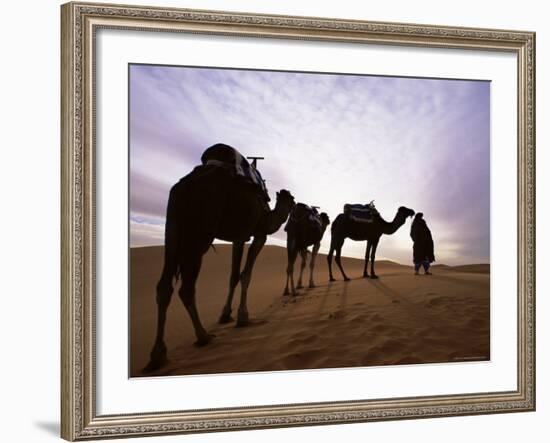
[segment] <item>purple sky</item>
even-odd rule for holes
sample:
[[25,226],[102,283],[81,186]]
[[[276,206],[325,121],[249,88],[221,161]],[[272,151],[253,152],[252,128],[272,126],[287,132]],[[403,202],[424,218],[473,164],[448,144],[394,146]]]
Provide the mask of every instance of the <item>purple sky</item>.
[[[170,187],[199,163],[202,152],[210,145],[221,142],[234,146],[244,155],[260,155],[267,158],[258,164],[272,196],[281,188],[289,189],[299,202],[320,206],[333,220],[341,211],[344,203],[366,203],[373,200],[381,213],[389,222],[401,204],[423,213],[434,237],[436,257],[439,263],[454,264],[489,262],[490,192],[490,82],[346,75],[338,75],[132,65],[130,71],[130,246],[162,244],[166,203]],[[409,220],[395,235],[382,237],[377,256],[405,263],[412,261],[412,243],[409,236]],[[342,249],[345,256],[364,257],[365,242],[354,242],[348,239]],[[285,234],[282,229],[269,240],[273,244],[284,244]],[[320,252],[327,251],[331,235],[326,232]]]

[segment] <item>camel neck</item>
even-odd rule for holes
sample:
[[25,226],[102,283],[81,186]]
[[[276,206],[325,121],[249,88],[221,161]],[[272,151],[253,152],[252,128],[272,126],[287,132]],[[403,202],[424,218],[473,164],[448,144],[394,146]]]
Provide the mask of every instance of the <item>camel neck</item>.
[[405,217],[401,216],[399,215],[401,214],[396,214],[396,215],[392,222],[388,222],[382,219],[382,230],[383,234],[389,235],[393,234],[403,225],[405,221]]
[[287,219],[289,214],[289,210],[285,211],[279,203],[277,202],[273,210],[269,211],[267,221],[267,234],[269,235],[275,233]]

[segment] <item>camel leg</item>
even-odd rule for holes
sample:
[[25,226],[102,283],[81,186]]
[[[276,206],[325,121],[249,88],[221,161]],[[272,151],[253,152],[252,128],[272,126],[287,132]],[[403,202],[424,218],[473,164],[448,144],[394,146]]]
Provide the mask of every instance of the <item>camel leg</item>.
[[371,254],[371,273],[370,278],[374,279],[378,279],[378,277],[375,273],[374,267],[375,263],[375,258],[377,247],[379,242],[379,238],[373,241],[373,242]]
[[342,248],[344,241],[344,239],[340,240],[341,239],[335,240],[335,236],[331,239],[331,243],[328,255],[327,254],[327,259],[329,271],[329,279],[331,282],[336,280],[333,275],[332,270],[332,258],[335,250],[338,251]]
[[334,251],[332,244],[331,244],[327,258],[329,273],[329,281],[333,282],[336,279],[333,277],[332,270],[332,259]]
[[349,281],[350,280],[345,273],[341,262],[341,247],[337,249],[336,248],[336,253],[335,260],[343,276],[345,281]]
[[[284,295],[288,295],[290,294],[289,283],[290,279],[291,259],[292,251],[294,248],[294,243],[293,239],[289,236],[287,239],[287,260],[286,279],[285,288],[283,294]],[[292,268],[294,263],[295,262],[292,262]]]
[[266,242],[266,236],[264,235],[259,237],[255,236],[248,251],[245,267],[240,277],[241,287],[241,296],[236,326],[240,327],[248,325],[247,295],[248,287],[250,283],[253,268],[256,258]]
[[302,281],[304,270],[306,266],[307,256],[307,249],[303,249],[300,253],[302,259],[301,264],[299,277],[298,282],[296,289],[300,289],[303,288]]
[[284,295],[288,295],[290,294],[289,285],[289,278],[288,267],[287,265],[286,277],[286,281],[285,288],[283,294]]
[[293,248],[288,249],[288,260],[287,273],[287,277],[290,282],[290,293],[294,296],[298,295],[295,285],[294,280],[294,266],[297,256],[298,252],[295,247],[291,247]]
[[167,310],[171,300],[173,290],[172,283],[173,276],[175,273],[175,268],[172,264],[165,263],[161,277],[156,287],[157,317],[157,331],[154,345],[150,355],[150,360],[148,364],[143,370],[143,372],[151,372],[163,366],[167,361],[166,355],[167,349],[164,340],[164,335]]
[[179,292],[179,296],[187,310],[193,324],[197,341],[194,343],[198,346],[202,346],[210,342],[213,336],[207,333],[202,324],[196,307],[195,296],[196,291],[195,286],[200,270],[202,261],[202,253],[198,252],[192,257],[188,256],[181,262],[186,266],[182,267],[182,274],[181,278],[182,282]]
[[365,257],[365,261],[364,268],[363,277],[368,278],[369,276],[367,269],[368,271],[369,256],[370,258],[371,249],[372,245],[370,240],[367,240],[367,243]]
[[241,264],[244,246],[244,242],[234,242],[232,249],[232,262],[228,296],[225,304],[219,319],[219,323],[222,324],[234,321],[231,315],[232,309],[232,302],[235,289],[239,281]]
[[313,276],[313,272],[314,270],[316,257],[318,253],[320,246],[320,242],[318,242],[314,244],[310,261],[310,266],[309,264],[310,271],[309,288],[315,288],[315,286]]
[[[284,293],[283,295],[296,295],[296,291],[294,283],[294,276],[293,274],[294,270],[294,266],[297,255],[297,251],[295,247],[295,242],[293,238],[289,238],[287,241],[287,256],[286,283]],[[290,287],[288,286],[290,282]]]

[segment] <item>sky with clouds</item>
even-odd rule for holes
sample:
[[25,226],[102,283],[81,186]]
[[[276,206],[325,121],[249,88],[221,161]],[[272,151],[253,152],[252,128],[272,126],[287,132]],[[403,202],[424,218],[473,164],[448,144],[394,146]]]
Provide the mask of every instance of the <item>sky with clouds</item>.
[[[334,220],[345,203],[367,203],[373,199],[384,219],[391,221],[400,205],[423,213],[434,237],[437,262],[447,264],[488,263],[490,252],[490,83],[482,81],[430,79],[352,75],[238,70],[138,65],[130,65],[130,242],[132,247],[163,244],[165,210],[170,187],[200,163],[200,156],[207,147],[219,142],[235,146],[244,156],[257,155],[266,157],[258,165],[274,201],[275,192],[283,188],[290,190],[299,202],[319,206]],[[409,220],[396,234],[382,237],[376,256],[408,264],[413,260]],[[346,256],[363,257],[366,243],[347,239],[342,252]],[[286,233],[282,229],[269,239],[269,243],[284,245]],[[327,230],[322,243],[321,252],[329,250],[330,234]]]

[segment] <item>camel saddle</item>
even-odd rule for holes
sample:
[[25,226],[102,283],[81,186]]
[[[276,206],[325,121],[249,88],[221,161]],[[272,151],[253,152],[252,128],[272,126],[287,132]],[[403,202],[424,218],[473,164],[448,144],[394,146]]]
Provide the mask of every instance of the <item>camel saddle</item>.
[[322,224],[320,216],[316,208],[307,205],[303,203],[297,203],[290,214],[288,221],[284,229],[286,231],[288,231],[288,228],[293,226],[299,222],[306,218],[315,228],[322,229]]
[[237,180],[251,186],[255,189],[269,202],[270,200],[265,183],[259,171],[249,163],[247,159],[243,156],[234,148],[228,145],[218,143],[206,149],[201,157],[201,161],[204,166],[212,166],[225,168],[230,170]]
[[344,204],[344,214],[354,221],[362,223],[371,223],[374,221],[374,217],[379,215],[379,211],[375,208],[374,201],[372,201],[368,204]]

